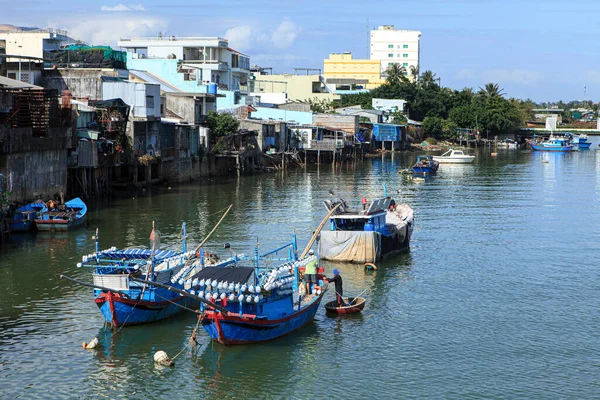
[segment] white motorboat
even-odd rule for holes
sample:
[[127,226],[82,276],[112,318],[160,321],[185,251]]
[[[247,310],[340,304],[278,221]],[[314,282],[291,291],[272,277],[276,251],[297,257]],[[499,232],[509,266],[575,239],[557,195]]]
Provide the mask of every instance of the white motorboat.
[[433,159],[441,163],[451,163],[460,164],[471,163],[475,158],[475,156],[466,154],[461,150],[457,150],[451,149],[446,152],[440,156],[433,156]]

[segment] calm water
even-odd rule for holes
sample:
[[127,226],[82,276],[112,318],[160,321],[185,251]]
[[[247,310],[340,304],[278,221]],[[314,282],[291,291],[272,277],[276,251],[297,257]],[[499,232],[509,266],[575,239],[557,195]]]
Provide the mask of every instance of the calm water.
[[[565,154],[545,154],[500,149],[496,158],[480,149],[472,166],[442,166],[437,177],[418,185],[396,174],[396,169],[413,164],[416,153],[389,155],[334,169],[327,165],[289,172],[155,190],[116,200],[90,211],[87,228],[66,234],[42,234],[12,237],[14,242],[0,251],[0,397],[9,398],[303,398],[311,397],[360,398],[598,398],[600,394],[600,271],[597,266],[600,238],[600,151]],[[162,233],[164,245],[175,244],[182,222],[186,220],[196,243],[215,225],[223,208],[233,203],[235,207],[210,241],[214,249],[227,240],[235,251],[250,253],[258,237],[263,250],[288,241],[294,227],[304,245],[325,213],[321,201],[329,196],[329,189],[348,200],[381,195],[383,185],[416,210],[416,226],[410,252],[382,263],[376,272],[366,273],[361,266],[339,265],[348,295],[371,289],[365,312],[352,318],[328,318],[321,310],[315,323],[285,338],[260,345],[227,347],[211,343],[201,329],[198,348],[181,353],[174,368],[158,369],[151,361],[153,347],[174,356],[186,345],[197,320],[191,314],[152,325],[126,328],[115,334],[103,329],[103,321],[87,289],[58,279],[62,273],[90,282],[89,272],[75,267],[81,255],[93,252],[93,231],[100,228],[101,247],[147,244],[153,219]],[[81,342],[91,339],[98,334],[102,346],[96,351],[81,350]]]

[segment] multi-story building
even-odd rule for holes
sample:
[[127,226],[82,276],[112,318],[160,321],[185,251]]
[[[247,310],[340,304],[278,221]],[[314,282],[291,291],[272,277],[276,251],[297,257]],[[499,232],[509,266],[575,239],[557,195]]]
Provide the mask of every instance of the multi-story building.
[[[66,31],[61,30],[49,29],[23,30],[16,27],[14,30],[0,32],[0,53],[7,56],[0,58],[1,74],[9,78],[29,83],[37,84],[42,74],[44,53],[61,49],[66,45],[76,41],[69,37]],[[16,57],[7,57],[12,55]]]
[[339,99],[339,95],[337,96],[329,91],[324,82],[323,77],[319,74],[302,75],[294,74],[276,74],[270,75],[257,73],[253,73],[250,82],[251,95],[255,98],[259,98],[261,103],[280,105],[289,102],[305,102],[317,100],[320,101],[333,101]]
[[420,42],[421,32],[412,30],[395,30],[393,25],[385,25],[377,27],[379,29],[370,31],[370,59],[380,61],[380,71],[384,76],[387,68],[395,63],[405,67],[409,75],[411,65],[419,69],[420,57]]
[[122,38],[117,44],[128,53],[127,64],[129,69],[145,70],[161,78],[182,91],[196,93],[207,93],[211,87],[216,87],[224,97],[219,99],[217,106],[221,108],[229,107],[243,103],[242,97],[248,94],[249,62],[249,57],[228,47],[228,39],[217,37],[170,37],[134,38]]
[[330,87],[336,87],[336,93],[342,93],[364,89],[371,89],[380,85],[385,82],[381,77],[380,62],[377,60],[357,59],[353,59],[351,52],[329,54],[329,58],[324,60],[324,75],[325,83]]

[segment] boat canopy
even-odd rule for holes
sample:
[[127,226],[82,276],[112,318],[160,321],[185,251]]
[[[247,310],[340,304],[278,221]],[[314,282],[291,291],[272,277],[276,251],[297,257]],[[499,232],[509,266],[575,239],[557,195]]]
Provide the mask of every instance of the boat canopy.
[[211,279],[219,281],[224,281],[234,283],[246,283],[254,273],[255,269],[251,267],[239,267],[207,267],[200,271],[191,278],[190,279],[195,279],[202,280]]

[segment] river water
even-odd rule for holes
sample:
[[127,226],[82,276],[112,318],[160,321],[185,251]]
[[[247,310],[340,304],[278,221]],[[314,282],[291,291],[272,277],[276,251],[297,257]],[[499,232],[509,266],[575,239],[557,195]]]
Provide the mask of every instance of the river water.
[[[328,397],[353,399],[372,398],[598,398],[600,391],[600,271],[597,266],[600,238],[600,153],[595,142],[591,151],[566,154],[547,154],[501,149],[493,158],[488,148],[475,151],[477,158],[471,166],[441,166],[438,176],[417,184],[395,172],[414,163],[416,153],[390,154],[343,166],[321,165],[280,173],[225,179],[142,192],[132,197],[124,196],[90,210],[86,229],[60,234],[15,235],[0,253],[0,398],[289,398]],[[192,242],[199,242],[218,220],[224,207],[235,206],[208,243],[215,251],[228,241],[234,251],[251,254],[258,238],[263,251],[287,242],[295,228],[302,249],[326,212],[322,204],[331,190],[349,202],[381,195],[384,182],[389,193],[416,209],[416,226],[409,252],[378,264],[378,271],[366,272],[359,265],[336,265],[343,277],[345,293],[352,295],[369,288],[368,302],[363,314],[344,318],[328,318],[321,308],[314,323],[282,339],[258,345],[226,347],[210,342],[202,329],[195,351],[184,350],[173,368],[154,368],[152,352],[161,348],[174,357],[187,343],[197,321],[192,313],[151,325],[125,328],[116,333],[103,329],[103,320],[92,300],[91,290],[59,279],[60,273],[91,282],[90,272],[75,267],[81,256],[93,252],[95,227],[99,228],[101,248],[147,244],[153,220],[162,235],[162,245],[177,245],[182,221],[187,221]],[[83,351],[80,344],[98,335],[101,346],[95,351]]]

